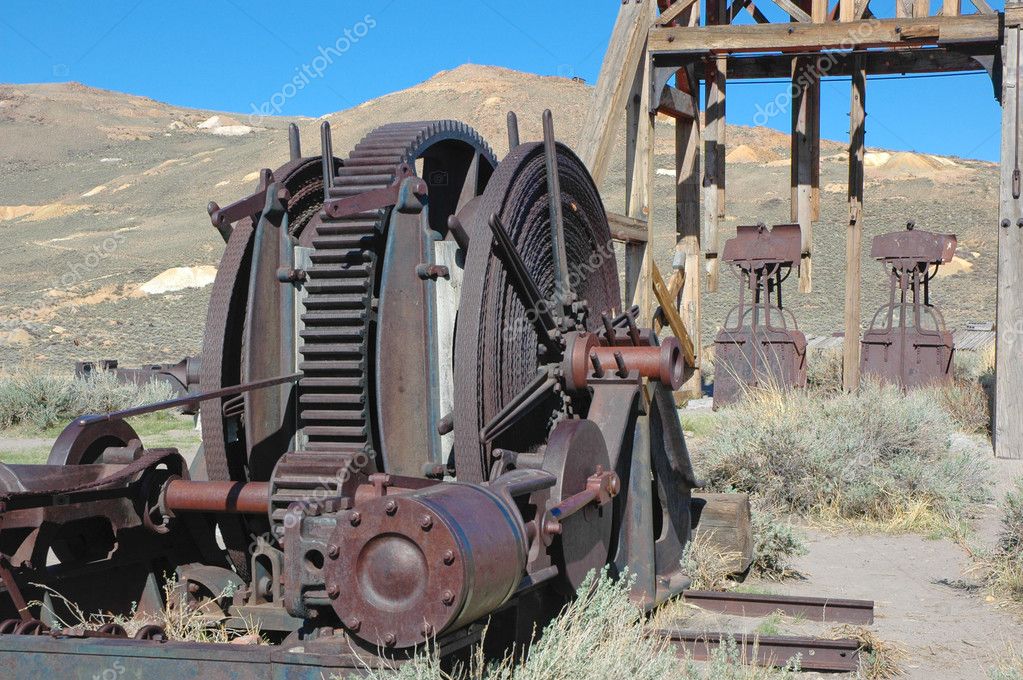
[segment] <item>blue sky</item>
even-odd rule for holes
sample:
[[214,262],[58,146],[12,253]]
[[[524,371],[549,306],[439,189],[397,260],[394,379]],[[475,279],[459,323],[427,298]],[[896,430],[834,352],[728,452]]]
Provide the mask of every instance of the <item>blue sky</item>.
[[[363,1],[295,0],[272,2],[261,0],[108,0],[101,2],[2,0],[0,16],[0,82],[30,83],[75,80],[91,86],[148,96],[177,105],[248,113],[268,106],[284,115],[317,115],[345,108],[427,79],[436,72],[468,62],[497,65],[546,75],[578,76],[595,83],[620,0],[588,0],[581,2],[526,0],[369,0]],[[953,77],[871,81],[867,93],[867,143],[871,146],[998,160],[1000,112],[986,74]],[[742,84],[732,80],[728,96],[729,122],[751,125],[758,110],[787,87],[780,83]],[[823,85],[822,135],[844,141],[848,135],[849,79],[836,79]],[[875,0],[871,7],[881,16],[894,0]],[[768,124],[785,130],[789,117],[779,116]]]

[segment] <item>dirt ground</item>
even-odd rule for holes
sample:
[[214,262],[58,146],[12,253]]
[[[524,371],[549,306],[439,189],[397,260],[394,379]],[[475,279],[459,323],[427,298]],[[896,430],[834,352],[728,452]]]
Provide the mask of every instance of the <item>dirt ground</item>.
[[[885,642],[899,646],[906,654],[900,664],[907,678],[915,680],[951,680],[982,679],[1014,650],[1019,650],[1023,636],[1023,616],[999,606],[983,590],[968,551],[994,548],[998,537],[1001,514],[996,504],[1023,472],[1023,461],[992,459],[997,499],[986,505],[976,519],[966,547],[947,539],[936,539],[913,534],[897,535],[825,531],[803,526],[809,552],[792,563],[804,578],[781,582],[753,579],[744,582],[743,591],[875,600],[875,623],[869,628]],[[689,610],[685,628],[790,635],[826,635],[834,628],[830,625],[785,618],[745,619]],[[979,447],[990,447],[989,443],[978,439],[974,443]]]

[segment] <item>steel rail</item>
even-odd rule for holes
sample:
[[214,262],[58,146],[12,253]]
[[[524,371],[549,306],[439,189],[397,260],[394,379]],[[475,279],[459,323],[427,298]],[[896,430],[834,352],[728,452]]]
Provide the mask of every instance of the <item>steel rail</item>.
[[874,622],[874,602],[868,600],[756,594],[725,592],[687,590],[682,593],[685,601],[706,610],[735,616],[756,617],[765,616],[775,613],[816,621],[833,623],[870,624]]
[[860,643],[852,638],[831,640],[813,637],[752,635],[684,630],[658,629],[648,634],[653,637],[663,637],[675,644],[679,652],[696,661],[710,660],[720,646],[734,640],[740,651],[740,658],[744,664],[781,668],[798,665],[799,670],[823,672],[856,672],[859,666],[858,654]]

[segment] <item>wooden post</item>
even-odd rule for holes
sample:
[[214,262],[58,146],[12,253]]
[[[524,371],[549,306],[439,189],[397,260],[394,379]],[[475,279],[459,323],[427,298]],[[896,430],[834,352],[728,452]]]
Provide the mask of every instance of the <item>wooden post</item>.
[[961,9],[961,4],[960,0],[943,0],[942,7],[942,16],[959,16]]
[[856,19],[855,12],[856,0],[839,0],[839,20],[843,22],[852,21]]
[[643,74],[640,101],[640,110],[637,115],[638,124],[635,145],[637,150],[634,165],[634,179],[631,189],[629,217],[646,218],[647,226],[647,241],[643,249],[642,263],[631,304],[639,306],[638,324],[649,326],[653,323],[653,305],[652,284],[650,269],[654,239],[652,201],[655,176],[655,156],[654,152],[656,116],[656,111],[651,111],[651,95],[652,63],[650,56],[646,53],[641,66]]
[[588,141],[580,155],[581,160],[585,163],[599,188],[603,183],[614,138],[620,124],[620,116],[627,106],[634,75],[646,51],[647,32],[654,19],[651,2],[622,2],[605,56],[591,104],[587,112],[587,117],[582,129],[588,131],[584,138]]
[[703,201],[704,211],[703,219],[705,232],[704,243],[707,261],[707,292],[717,292],[719,277],[719,249],[720,243],[719,228],[721,213],[718,206],[719,198],[718,184],[720,176],[719,165],[724,163],[719,135],[723,127],[724,80],[727,74],[722,70],[725,59],[717,59],[709,64],[705,85],[706,90],[705,117],[703,140],[705,164]]
[[843,386],[846,391],[856,390],[859,385],[860,353],[861,292],[862,209],[864,185],[865,122],[865,92],[866,74],[863,55],[853,56],[850,113],[849,172],[848,183],[849,222],[847,232],[847,245],[845,289],[845,311],[843,351]]
[[800,266],[799,291],[805,293],[811,292],[812,286],[811,258],[812,240],[812,161],[810,89],[818,78],[809,57],[797,57],[793,59],[792,82],[792,91],[794,95],[792,103],[791,172],[791,219],[800,225],[801,233],[802,255]]
[[675,155],[677,179],[676,188],[676,252],[681,259],[686,273],[686,281],[682,291],[679,313],[692,339],[696,356],[696,370],[693,376],[681,389],[685,396],[694,397],[702,396],[702,368],[701,295],[702,280],[700,268],[701,239],[700,218],[700,139],[699,118],[690,120],[677,120],[675,128]]
[[[1020,119],[1021,107],[1021,69],[1023,38],[1019,24],[1010,25],[1007,20],[1004,35],[1000,201],[998,235],[997,319],[994,449],[996,456],[1002,458],[1023,458],[1023,361],[1023,313],[1023,199],[1023,126]],[[1007,9],[1021,6],[1008,4]]]
[[[626,112],[626,140],[625,215],[645,221],[646,217],[643,212],[643,199],[645,195],[646,173],[644,154],[640,149],[641,128],[646,127],[646,116],[642,110],[643,102],[642,94],[644,71],[642,63],[638,63],[634,75]],[[625,284],[624,298],[627,306],[636,298],[647,244],[643,243],[626,242],[625,247]]]

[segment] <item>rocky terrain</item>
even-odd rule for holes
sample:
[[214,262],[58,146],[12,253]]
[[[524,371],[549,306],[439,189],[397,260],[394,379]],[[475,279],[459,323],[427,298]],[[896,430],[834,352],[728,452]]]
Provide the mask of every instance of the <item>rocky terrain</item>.
[[[287,159],[286,120],[179,108],[144,98],[70,84],[0,85],[0,287],[0,362],[66,365],[71,359],[118,358],[126,362],[174,360],[199,349],[212,268],[217,264],[224,244],[205,216],[208,200],[225,204],[251,191],[260,167],[276,167]],[[912,218],[920,228],[957,233],[960,247],[952,274],[935,283],[934,299],[943,306],[951,326],[994,319],[997,170],[991,163],[915,153],[870,150],[867,173],[866,228],[868,236],[901,227]],[[328,116],[335,132],[334,152],[341,157],[369,130],[391,120],[461,118],[478,128],[502,156],[506,151],[505,112],[517,110],[524,139],[539,138],[541,110],[552,107],[560,139],[578,147],[591,89],[579,82],[482,66],[465,66],[438,74],[422,84]],[[845,261],[846,159],[842,142],[822,144],[821,221],[815,225],[814,292],[799,296],[792,285],[787,301],[805,331],[828,334],[840,329]],[[764,128],[730,127],[726,236],[737,224],[788,221],[788,135]],[[661,121],[657,159],[654,251],[662,270],[670,266],[674,241],[674,190],[671,121]],[[734,280],[725,274],[719,292],[707,297],[703,332],[712,334],[738,294]],[[604,190],[608,210],[622,211],[624,195],[624,152],[618,146]],[[866,265],[864,311],[869,314],[886,290],[879,266]],[[316,149],[318,119],[298,119],[307,153]]]

